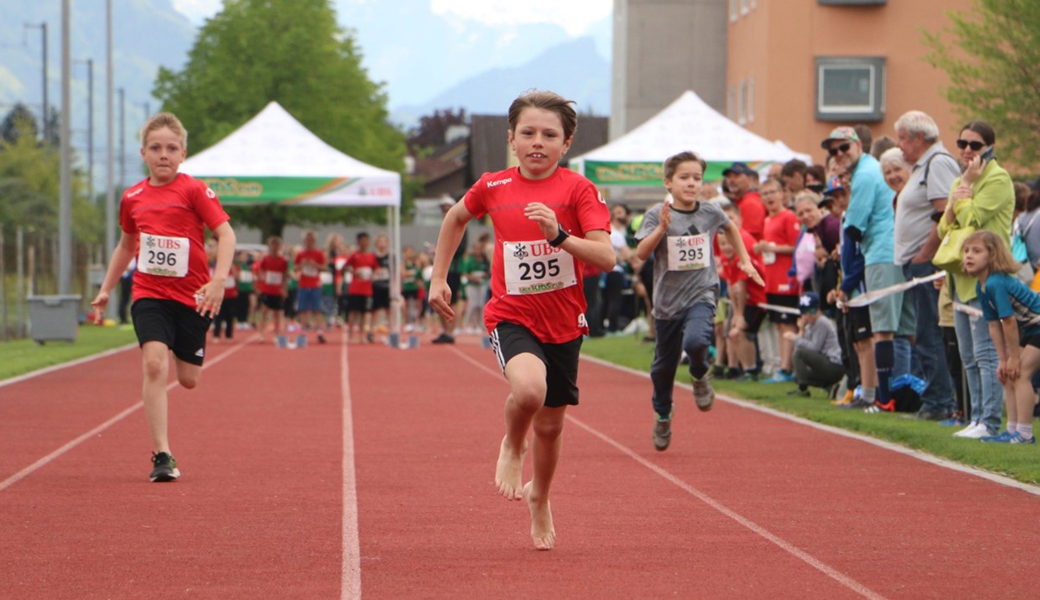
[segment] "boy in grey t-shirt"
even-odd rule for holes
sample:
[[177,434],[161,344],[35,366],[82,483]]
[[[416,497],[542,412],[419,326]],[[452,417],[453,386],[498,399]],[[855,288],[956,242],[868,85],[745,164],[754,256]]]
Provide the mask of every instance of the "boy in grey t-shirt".
[[720,228],[737,252],[740,268],[761,285],[762,279],[752,265],[738,228],[716,204],[698,201],[707,163],[693,152],[684,152],[668,158],[664,164],[664,185],[671,195],[671,200],[648,209],[636,234],[638,259],[643,260],[654,254],[654,304],[653,315],[657,329],[655,356],[651,369],[653,385],[653,405],[656,415],[653,439],[655,448],[663,452],[670,443],[674,379],[682,352],[686,352],[690,359],[689,370],[693,379],[694,397],[698,408],[703,411],[711,410],[715,394],[710,382],[709,350],[713,340],[713,324],[719,285],[713,246],[714,236]]

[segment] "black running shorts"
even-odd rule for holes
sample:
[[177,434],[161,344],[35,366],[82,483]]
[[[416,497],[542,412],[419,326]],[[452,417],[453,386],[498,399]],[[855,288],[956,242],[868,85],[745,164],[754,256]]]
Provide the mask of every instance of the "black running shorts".
[[280,311],[284,310],[285,303],[285,299],[282,295],[266,294],[259,294],[259,303],[263,306],[275,311]]
[[191,308],[174,300],[143,298],[134,302],[131,309],[134,328],[140,345],[152,341],[164,343],[174,354],[177,359],[190,364],[201,366],[204,360],[206,341],[206,334],[213,319],[201,315]]
[[517,355],[528,352],[539,358],[546,367],[546,396],[544,404],[547,407],[558,407],[578,404],[579,394],[577,383],[578,365],[583,336],[562,344],[552,344],[540,342],[527,328],[510,322],[500,322],[491,334],[491,344],[503,373],[508,362]]

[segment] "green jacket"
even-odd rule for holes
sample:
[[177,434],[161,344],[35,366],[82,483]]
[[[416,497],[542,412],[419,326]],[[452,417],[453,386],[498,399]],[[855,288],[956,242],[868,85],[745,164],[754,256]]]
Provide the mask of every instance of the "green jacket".
[[[938,234],[941,239],[951,229],[972,225],[977,230],[988,230],[1000,236],[1009,247],[1015,201],[1013,184],[1008,172],[1001,167],[992,159],[983,169],[982,173],[972,186],[973,197],[956,201],[954,205],[955,223],[948,223],[945,212],[938,225]],[[975,298],[977,278],[967,275],[958,268],[948,271],[948,282],[952,279],[957,300],[967,302]],[[953,193],[962,181],[960,176],[951,183],[949,202],[953,202]]]

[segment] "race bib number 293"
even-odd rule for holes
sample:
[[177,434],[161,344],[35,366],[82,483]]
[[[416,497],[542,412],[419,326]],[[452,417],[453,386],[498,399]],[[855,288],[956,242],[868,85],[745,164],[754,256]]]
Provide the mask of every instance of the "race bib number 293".
[[188,272],[190,241],[185,237],[171,237],[149,234],[141,232],[140,239],[138,261],[138,270],[151,275],[171,277],[185,277]]
[[506,290],[509,295],[523,295],[545,293],[576,285],[573,257],[562,249],[553,247],[545,240],[503,243],[504,270]]
[[699,235],[677,236],[668,236],[667,240],[668,256],[668,271],[683,271],[703,269],[709,266],[711,260],[710,245],[710,238],[704,234]]

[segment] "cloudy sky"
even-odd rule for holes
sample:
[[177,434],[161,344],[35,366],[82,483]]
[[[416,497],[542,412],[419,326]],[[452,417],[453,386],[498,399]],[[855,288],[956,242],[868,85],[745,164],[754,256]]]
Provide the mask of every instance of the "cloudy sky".
[[[524,63],[556,44],[587,35],[596,39],[598,49],[605,58],[610,58],[610,22],[613,0],[408,0],[333,0],[341,25],[353,30],[364,54],[364,63],[373,80],[385,82],[391,107],[421,103],[468,76],[497,67],[509,67]],[[199,25],[220,10],[223,0],[173,0],[175,8]]]

